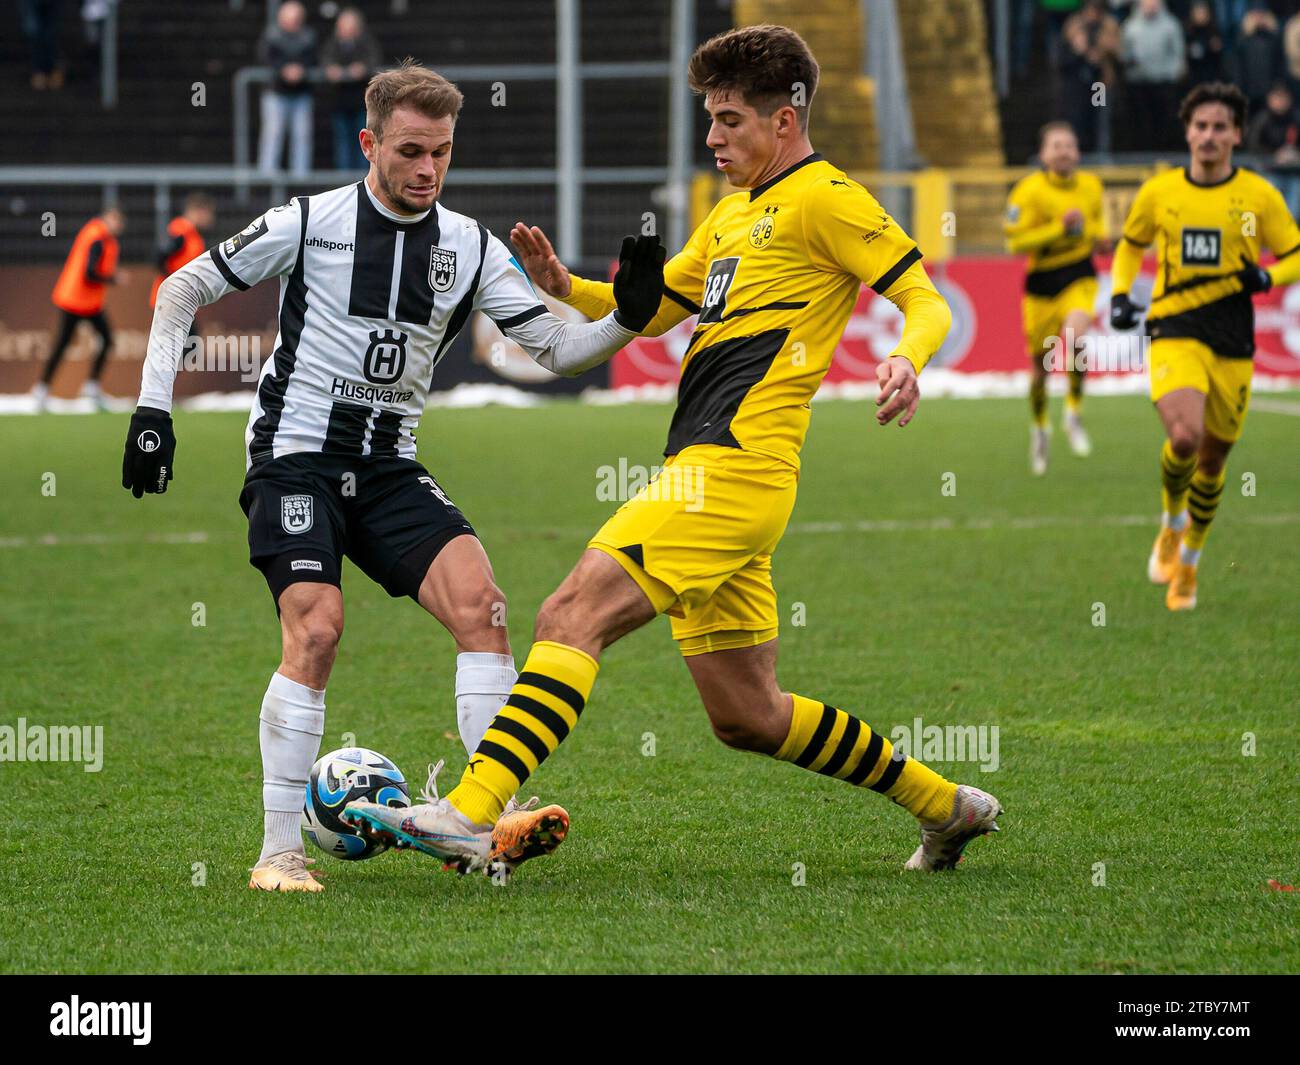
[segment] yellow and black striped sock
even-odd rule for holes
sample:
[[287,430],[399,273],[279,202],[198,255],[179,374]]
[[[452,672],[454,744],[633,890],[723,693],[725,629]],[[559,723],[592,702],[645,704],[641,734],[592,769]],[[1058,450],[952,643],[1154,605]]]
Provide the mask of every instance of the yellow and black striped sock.
[[1162,503],[1164,513],[1173,516],[1181,514],[1187,504],[1188,489],[1196,466],[1196,458],[1195,454],[1182,458],[1175,453],[1169,440],[1165,439],[1161,453]]
[[1076,369],[1069,372],[1068,389],[1066,400],[1066,410],[1077,416],[1081,408],[1086,372]]
[[575,727],[592,689],[599,668],[595,659],[580,649],[548,641],[534,643],[504,706],[493,720],[462,775],[461,781],[447,796],[448,801],[470,821],[481,824],[494,824],[508,800]]
[[1039,428],[1046,427],[1048,419],[1047,412],[1048,401],[1046,376],[1031,375],[1029,398],[1033,424]]
[[863,721],[839,709],[795,694],[790,732],[774,758],[884,794],[926,823],[944,822],[952,815],[956,786],[918,761],[901,756],[895,759],[892,744]]
[[1188,495],[1188,508],[1190,519],[1190,526],[1184,537],[1184,546],[1191,551],[1200,551],[1208,535],[1209,528],[1217,512],[1227,474],[1222,469],[1215,475],[1207,474],[1198,468],[1191,479]]

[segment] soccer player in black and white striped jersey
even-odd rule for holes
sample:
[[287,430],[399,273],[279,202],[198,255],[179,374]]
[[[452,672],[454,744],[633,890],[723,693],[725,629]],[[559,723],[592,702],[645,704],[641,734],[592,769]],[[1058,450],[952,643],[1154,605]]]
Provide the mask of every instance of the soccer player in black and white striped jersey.
[[[412,62],[373,78],[367,92],[367,126],[358,136],[371,168],[365,180],[279,206],[167,278],[159,292],[137,408],[127,438],[122,484],[137,495],[164,491],[172,475],[175,444],[170,415],[174,375],[197,308],[271,277],[280,278],[279,330],[273,355],[263,368],[246,432],[247,475],[240,501],[249,521],[250,562],[265,575],[281,618],[283,655],[262,702],[260,736],[264,773],[264,844],[249,886],[266,890],[319,892],[323,886],[306,868],[299,825],[306,784],[324,729],[324,692],[343,626],[340,565],[345,554],[393,596],[411,596],[449,630],[458,645],[456,697],[459,730],[467,752],[473,753],[517,678],[504,624],[504,599],[475,530],[416,457],[415,432],[437,364],[474,309],[482,311],[545,368],[571,376],[604,362],[648,324],[661,298],[663,251],[656,238],[626,239],[618,276],[618,309],[596,323],[565,323],[547,311],[505,246],[476,221],[439,206],[462,96],[453,84]],[[548,848],[567,830],[567,815],[557,806],[517,814],[546,826]]]

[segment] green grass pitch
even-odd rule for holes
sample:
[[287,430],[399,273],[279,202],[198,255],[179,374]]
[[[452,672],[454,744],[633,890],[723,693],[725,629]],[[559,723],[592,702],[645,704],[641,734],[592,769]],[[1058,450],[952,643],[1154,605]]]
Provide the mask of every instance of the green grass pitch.
[[[1029,478],[1023,401],[927,401],[908,430],[875,427],[869,403],[817,404],[794,519],[774,563],[782,610],[781,684],[847,708],[885,732],[909,723],[999,726],[999,769],[940,762],[936,769],[995,792],[1006,806],[1002,834],[974,842],[957,872],[925,876],[900,871],[917,840],[912,819],[881,797],[718,744],[661,619],[609,650],[582,725],[528,786],[572,812],[570,840],[550,859],[529,864],[507,887],[442,873],[431,859],[403,852],[350,864],[319,855],[329,888],[322,896],[266,896],[245,888],[261,831],[257,707],[279,654],[275,613],[261,577],[246,562],[241,415],[179,414],[178,479],[165,497],[135,501],[118,486],[124,415],[0,418],[0,564],[3,568],[0,723],[103,725],[103,772],[72,764],[0,764],[6,827],[0,839],[0,971],[414,972],[734,971],[833,972],[1284,972],[1300,967],[1300,895],[1269,889],[1267,880],[1300,884],[1294,799],[1300,774],[1299,420],[1278,411],[1252,411],[1201,568],[1200,608],[1173,617],[1144,573],[1158,505],[1158,423],[1144,398],[1090,399],[1091,460],[1069,458],[1058,429],[1049,477]],[[534,613],[612,506],[595,498],[598,466],[656,462],[670,413],[663,407],[596,408],[564,403],[538,409],[432,411],[424,422],[420,455],[479,529],[511,605],[510,636],[522,663]],[[350,565],[345,569],[346,629],[329,692],[324,751],[344,744],[344,733],[393,757],[417,786],[429,761],[447,756],[449,786],[460,763],[452,694],[454,651],[448,636],[412,602],[391,600]]]

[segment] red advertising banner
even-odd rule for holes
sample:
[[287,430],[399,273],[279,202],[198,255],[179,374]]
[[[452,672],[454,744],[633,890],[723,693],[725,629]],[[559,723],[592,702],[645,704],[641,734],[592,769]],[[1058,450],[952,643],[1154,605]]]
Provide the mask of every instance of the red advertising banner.
[[[1025,371],[1028,361],[1020,318],[1024,271],[1022,260],[1009,257],[957,258],[930,273],[952,308],[953,322],[949,337],[930,365],[964,373]],[[864,287],[826,378],[827,383],[874,381],[874,366],[897,345],[903,318],[891,302]],[[1299,284],[1256,297],[1256,370],[1264,375],[1300,378],[1300,288]],[[675,383],[694,322],[691,318],[660,338],[639,339],[614,358],[611,370],[611,388]],[[1107,321],[1109,302],[1109,260],[1099,260],[1098,337],[1111,337]],[[1134,301],[1145,305],[1149,296],[1154,263],[1149,261],[1134,288]],[[1093,372],[1112,374],[1142,372],[1109,369],[1092,367]]]

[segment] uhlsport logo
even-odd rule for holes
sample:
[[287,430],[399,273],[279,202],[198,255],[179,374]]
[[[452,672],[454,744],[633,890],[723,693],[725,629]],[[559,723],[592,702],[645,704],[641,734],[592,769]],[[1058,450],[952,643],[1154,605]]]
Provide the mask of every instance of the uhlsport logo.
[[400,379],[405,369],[407,334],[397,330],[386,329],[373,331],[369,334],[370,343],[363,360],[363,373],[368,381],[375,384],[390,384]]
[[133,1045],[148,1045],[151,1041],[151,1002],[84,1002],[76,995],[72,995],[69,1002],[59,1001],[52,1003],[49,1031],[52,1036],[92,1036],[131,1037]]
[[456,252],[451,249],[444,249],[434,246],[431,250],[431,255],[428,279],[431,287],[435,292],[442,293],[449,292],[454,285],[456,277]]
[[282,526],[285,532],[292,534],[301,534],[311,529],[313,524],[313,496],[306,494],[283,495],[281,502]]
[[140,450],[145,453],[151,453],[157,450],[162,444],[158,435],[155,431],[150,429],[142,432],[137,439],[137,444]]

